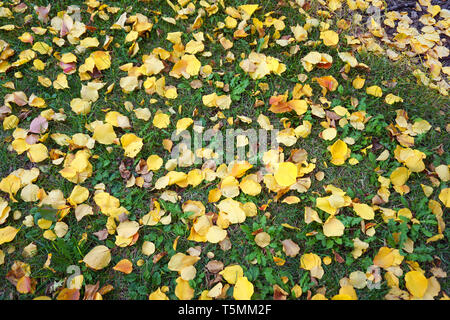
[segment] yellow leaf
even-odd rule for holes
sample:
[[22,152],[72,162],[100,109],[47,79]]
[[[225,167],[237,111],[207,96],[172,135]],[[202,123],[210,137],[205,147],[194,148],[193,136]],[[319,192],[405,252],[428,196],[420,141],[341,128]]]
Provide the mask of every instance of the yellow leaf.
[[104,70],[110,68],[111,63],[111,59],[109,53],[105,51],[96,51],[92,53],[91,52],[90,57],[93,58],[95,65],[99,71]]
[[84,258],[83,261],[88,267],[95,270],[99,270],[104,268],[109,265],[109,264],[111,260],[111,255],[110,251],[106,246],[102,245],[98,245],[91,250],[89,252]]
[[112,144],[117,137],[113,127],[111,124],[107,123],[103,124],[101,124],[96,126],[94,130],[93,139],[94,139],[100,143],[105,145]]
[[193,120],[190,118],[183,118],[179,120],[178,119],[176,126],[176,134],[179,134],[193,124]]
[[373,262],[376,265],[382,268],[386,269],[392,266],[397,266],[402,262],[404,257],[400,255],[399,250],[386,247],[381,247],[378,252],[376,256],[374,257]]
[[135,221],[131,221],[127,220],[122,222],[117,226],[116,231],[119,236],[124,238],[128,238],[132,237],[138,232],[139,228],[139,223]]
[[80,42],[80,46],[87,48],[96,47],[98,47],[99,43],[98,38],[88,37],[83,39]]
[[366,89],[366,93],[370,95],[372,95],[376,97],[381,97],[382,95],[382,89],[378,86],[374,85],[372,86],[371,86]]
[[60,90],[64,89],[69,88],[68,84],[67,77],[64,73],[59,73],[55,81],[53,81],[53,86],[56,90]]
[[176,78],[180,78],[182,76],[187,79],[191,77],[191,76],[195,76],[198,75],[199,71],[200,71],[201,63],[194,55],[184,54],[178,62],[177,61],[168,75],[172,76]]
[[283,199],[282,203],[293,204],[299,203],[301,201],[300,198],[299,198],[295,196],[289,196]]
[[369,244],[360,240],[359,238],[355,238],[354,240],[353,238],[353,244],[354,248],[352,252],[353,257],[356,259],[362,255],[369,247]]
[[348,63],[352,68],[357,66],[358,64],[358,62],[356,58],[349,52],[339,52],[338,55],[342,61]]
[[169,300],[169,299],[165,293],[163,292],[161,288],[158,288],[156,291],[152,292],[149,296],[149,300]]
[[237,265],[226,266],[221,272],[218,273],[230,284],[235,284],[239,278],[243,277],[243,270],[241,266]]
[[249,281],[248,281],[247,277],[239,277],[236,282],[233,292],[233,296],[235,300],[250,300],[254,292],[254,288],[253,284]]
[[204,50],[204,44],[200,41],[192,40],[188,42],[185,47],[185,52],[191,54],[195,55],[196,53],[201,52]]
[[155,251],[155,244],[153,242],[149,241],[144,241],[144,243],[142,245],[142,253],[148,256],[152,255]]
[[52,241],[56,240],[57,237],[54,231],[53,233],[53,230],[45,230],[44,234],[43,232],[43,237],[48,240]]
[[442,189],[439,195],[439,198],[446,207],[449,208],[450,206],[450,188],[444,188],[446,189]]
[[333,140],[336,136],[337,135],[337,131],[336,129],[331,127],[324,130],[321,134],[321,136],[324,140],[329,141]]
[[311,270],[316,267],[321,266],[321,261],[320,257],[313,253],[306,253],[308,254],[303,254],[300,259],[300,267],[303,269],[307,270]]
[[70,103],[71,109],[77,114],[85,115],[89,113],[91,109],[91,101],[86,100],[79,98],[74,98]]
[[403,99],[401,97],[393,95],[394,94],[389,93],[385,98],[385,102],[390,105],[391,105],[397,102],[403,102]]
[[133,111],[138,119],[142,120],[147,121],[150,119],[151,115],[151,113],[149,109],[147,108],[136,108],[138,109],[134,109]]
[[0,190],[4,192],[9,194],[11,199],[14,201],[15,200],[13,196],[17,193],[21,186],[21,179],[18,177],[12,174],[11,174],[1,180],[0,183]]
[[4,117],[3,124],[3,128],[4,130],[8,130],[15,129],[19,123],[19,119],[18,117],[14,115],[11,115],[5,118]]
[[124,154],[126,157],[133,158],[140,152],[143,146],[143,139],[138,137],[135,135],[131,133],[127,133],[122,136],[120,140],[121,144],[124,149]]
[[68,232],[68,228],[69,228],[67,224],[61,221],[57,221],[54,228],[54,231],[57,237],[62,238]]
[[40,76],[38,76],[38,81],[42,86],[46,87],[50,87],[52,83],[52,81],[48,78]]
[[324,44],[327,46],[334,46],[338,44],[339,42],[339,36],[335,31],[331,30],[325,30],[327,31],[322,31],[320,35],[320,39],[322,39]]
[[428,281],[426,277],[419,271],[411,271],[405,274],[405,281],[406,287],[411,294],[415,297],[419,298],[423,297],[425,293],[427,290],[428,285]]
[[61,55],[61,57],[60,61],[66,64],[67,64],[78,61],[77,60],[77,58],[73,53],[69,52],[70,53],[65,53]]
[[410,170],[409,170],[405,167],[398,167],[391,173],[390,177],[391,183],[395,186],[401,186],[405,184],[408,179],[410,174]]
[[49,157],[47,148],[44,144],[40,143],[36,144],[33,144],[28,150],[27,155],[31,162],[38,163],[43,161]]
[[83,202],[88,199],[89,195],[89,192],[87,188],[77,185],[73,188],[73,189],[68,199],[66,200],[72,205],[77,205]]
[[412,127],[412,129],[415,133],[420,134],[422,134],[428,132],[431,128],[432,127],[428,121],[421,119],[423,120],[419,120],[415,121]]
[[[225,21],[225,26],[230,29],[232,29],[236,28],[238,21],[235,19],[229,16],[227,16],[224,21]],[[189,51],[188,53],[190,53]]]
[[296,182],[297,174],[297,166],[294,164],[290,162],[284,162],[280,163],[274,175],[276,182],[281,186],[287,187],[290,186]]
[[186,267],[194,265],[199,259],[200,261],[200,257],[190,256],[179,252],[172,256],[168,264],[168,269],[172,271],[179,271],[179,272]]
[[437,173],[440,180],[444,182],[446,182],[450,180],[450,175],[449,166],[447,165],[441,165],[435,168],[435,172]]
[[322,221],[318,215],[317,211],[316,211],[310,207],[305,207],[305,211],[304,216],[305,223],[309,224],[310,223],[314,221],[318,222],[318,223],[322,224]]
[[189,281],[184,280],[180,277],[179,276],[176,280],[177,285],[176,285],[175,289],[175,293],[176,297],[180,300],[191,300],[194,296],[194,289],[190,286]]
[[0,228],[0,245],[4,243],[11,242],[15,237],[19,230],[11,226],[6,226],[8,227]]
[[157,155],[151,155],[147,160],[147,165],[149,170],[156,171],[160,169],[163,163],[163,159],[161,158]]
[[206,240],[211,243],[217,243],[225,239],[227,235],[227,231],[217,226],[213,226],[209,228],[206,234]]
[[302,115],[307,112],[308,106],[307,102],[304,100],[291,100],[287,102],[287,105],[296,112],[298,116]]
[[257,177],[256,174],[250,174],[252,175],[248,175],[242,179],[239,185],[239,186],[244,193],[253,196],[259,195],[262,189],[261,186],[257,181]]
[[389,150],[385,149],[387,150],[384,150],[376,159],[376,161],[384,161],[388,159],[389,155],[390,155]]
[[242,5],[238,7],[241,11],[245,15],[246,19],[249,19],[252,15],[259,7],[259,5],[257,4],[245,4],[247,5]]
[[364,86],[365,82],[365,79],[361,78],[362,77],[357,76],[352,82],[353,87],[356,89],[360,89]]
[[128,76],[126,77],[122,77],[120,80],[120,86],[126,94],[127,93],[134,91],[139,85],[137,76]]
[[346,294],[338,294],[334,296],[330,299],[333,300],[355,300],[352,297]]
[[300,250],[300,247],[294,242],[290,239],[287,239],[282,241],[283,246],[283,250],[286,254],[287,256],[292,257],[296,257]]
[[353,203],[353,208],[354,210],[357,214],[359,216],[366,220],[369,220],[374,219],[374,209],[366,204],[357,203]]
[[36,42],[33,46],[32,48],[33,50],[38,52],[41,54],[51,54],[53,50],[50,46],[43,42]]
[[302,294],[303,292],[301,286],[300,286],[297,284],[292,287],[291,292],[294,294],[295,298],[299,298]]
[[324,235],[328,237],[341,236],[343,235],[345,227],[341,221],[335,217],[331,215],[323,225],[323,229]]
[[2,224],[5,222],[9,215],[11,209],[8,205],[8,202],[6,201],[2,198],[0,198],[0,224]]
[[160,129],[167,128],[170,123],[170,116],[161,112],[157,113],[156,113],[153,119],[153,125],[158,128]]
[[330,151],[332,156],[331,163],[338,166],[344,164],[347,159],[350,155],[350,151],[347,146],[347,144],[343,141],[339,139],[334,144],[329,147],[329,151]]

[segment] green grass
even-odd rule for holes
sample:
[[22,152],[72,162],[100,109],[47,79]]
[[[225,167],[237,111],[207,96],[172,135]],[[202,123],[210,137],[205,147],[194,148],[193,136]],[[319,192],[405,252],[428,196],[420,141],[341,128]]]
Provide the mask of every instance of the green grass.
[[[393,161],[381,163],[374,160],[379,153],[363,156],[359,151],[373,143],[374,138],[392,153],[397,143],[388,136],[385,127],[395,121],[395,109],[407,110],[411,122],[419,118],[425,119],[434,127],[426,135],[416,137],[415,148],[427,154],[426,164],[450,164],[448,152],[441,157],[434,151],[441,143],[446,151],[450,146],[447,130],[449,99],[417,83],[407,62],[392,63],[388,58],[367,53],[355,53],[357,60],[369,65],[371,70],[367,73],[352,69],[346,82],[338,73],[344,65],[334,50],[319,44],[314,50],[332,55],[334,63],[330,69],[313,69],[307,81],[314,89],[313,101],[318,103],[320,88],[310,79],[331,74],[340,82],[339,90],[326,94],[333,107],[341,104],[352,112],[351,97],[359,99],[357,110],[364,110],[373,117],[362,132],[349,127],[338,129],[338,136],[355,138],[355,144],[350,148],[360,161],[358,165],[337,167],[329,164],[330,154],[326,148],[332,144],[317,137],[322,128],[309,109],[303,119],[314,121],[311,135],[306,139],[300,139],[294,147],[307,149],[309,159],[316,158],[316,171],[324,171],[325,179],[319,182],[311,175],[312,187],[305,193],[288,192],[301,198],[300,204],[288,205],[280,201],[271,203],[265,212],[259,211],[258,215],[228,229],[232,249],[223,252],[217,244],[188,242],[189,226],[182,222],[181,204],[190,199],[202,201],[207,211],[217,211],[214,205],[207,202],[208,191],[216,187],[217,180],[209,186],[206,181],[194,188],[171,187],[182,197],[177,204],[165,203],[166,210],[172,213],[172,224],[141,228],[138,241],[134,246],[123,248],[114,245],[114,235],[101,242],[93,233],[105,228],[106,218],[101,212],[77,222],[72,212],[64,220],[69,226],[69,232],[62,238],[52,241],[46,240],[37,226],[27,228],[23,226],[13,242],[0,246],[6,254],[5,262],[0,269],[0,299],[29,299],[36,296],[53,294],[50,288],[68,278],[67,267],[74,264],[80,267],[86,284],[112,285],[115,289],[104,297],[110,299],[147,299],[149,294],[164,285],[170,286],[169,299],[176,299],[174,290],[177,273],[169,270],[167,264],[171,256],[194,246],[202,247],[202,259],[196,264],[197,276],[190,282],[197,298],[205,290],[210,289],[204,267],[209,260],[205,253],[210,252],[226,266],[237,263],[244,267],[244,273],[255,286],[254,299],[272,299],[273,285],[277,284],[288,292],[296,284],[300,284],[304,292],[311,290],[313,294],[321,287],[326,287],[326,296],[331,297],[339,292],[339,280],[354,271],[366,271],[381,246],[402,247],[392,241],[392,232],[405,232],[415,243],[415,253],[406,255],[405,260],[416,260],[424,270],[429,270],[438,259],[444,272],[449,267],[448,228],[442,241],[425,244],[425,239],[436,233],[437,223],[428,206],[419,183],[430,184],[424,174],[413,174],[408,182],[411,192],[403,196],[392,191],[388,207],[396,209],[408,207],[422,223],[418,226],[406,227],[406,223],[383,223],[380,214],[376,214],[376,233],[372,238],[361,233],[360,220],[349,207],[341,210],[339,216],[346,227],[345,235],[340,238],[325,238],[318,223],[304,224],[304,206],[315,207],[316,196],[325,194],[323,186],[332,184],[368,204],[379,187],[374,169],[380,165],[385,177],[400,163]],[[189,85],[191,79],[174,79],[166,74],[166,85],[176,85],[179,97],[168,102],[156,95],[149,97],[142,89],[129,94],[122,93],[118,81],[127,74],[117,68],[126,63],[140,64],[140,55],[150,53],[153,48],[160,47],[170,50],[172,45],[164,39],[167,33],[186,29],[196,16],[178,22],[177,27],[161,20],[155,27],[163,31],[160,37],[155,31],[138,40],[140,51],[134,58],[127,55],[129,44],[116,48],[114,43],[123,44],[126,34],[124,30],[108,30],[126,7],[130,14],[141,13],[151,16],[148,3],[125,0],[108,3],[123,8],[106,22],[95,16],[93,25],[98,28],[88,35],[104,40],[101,30],[113,36],[111,68],[103,72],[103,81],[107,83],[87,116],[76,115],[70,109],[69,101],[79,96],[81,85],[77,73],[68,76],[70,89],[58,91],[37,85],[37,77],[43,74],[53,80],[60,71],[53,56],[44,57],[48,66],[44,72],[31,70],[28,63],[0,76],[0,84],[12,80],[17,90],[43,97],[52,110],[65,109],[67,121],[49,124],[51,133],[61,132],[70,136],[76,133],[89,133],[84,124],[105,119],[102,109],[109,108],[128,116],[132,124],[132,130],[115,130],[121,133],[132,132],[144,139],[144,146],[132,166],[154,154],[160,155],[166,162],[171,156],[161,147],[162,139],[169,139],[178,119],[191,116],[196,107],[200,112],[193,120],[201,120],[206,129],[216,124],[210,119],[218,110],[202,106],[201,97],[212,92],[225,93],[204,81],[202,88],[194,90]],[[286,114],[278,115],[268,111],[270,96],[292,90],[296,83],[298,74],[306,73],[299,60],[312,49],[303,45],[295,56],[286,57],[277,45],[260,52],[281,59],[288,69],[280,76],[271,75],[255,82],[238,67],[241,51],[247,55],[257,49],[246,40],[234,41],[235,63],[225,63],[207,79],[230,84],[233,99],[232,108],[223,111],[226,117],[249,116],[255,121],[247,128],[260,128],[255,120],[260,113],[270,117],[272,123],[280,129],[279,119],[289,116],[294,128],[303,120]],[[121,205],[130,211],[130,220],[137,220],[148,212],[151,200],[160,197],[161,191],[134,187],[127,188],[117,169],[124,158],[121,146],[113,145],[110,154],[103,145],[96,144],[94,153],[100,157],[89,160],[94,167],[93,174],[83,185],[89,189],[91,195],[87,202],[94,206],[93,187],[98,183],[105,183],[107,192],[120,199]],[[46,190],[61,189],[67,198],[74,185],[59,175],[60,167],[52,166],[48,160],[41,164],[32,164],[27,157],[8,150],[12,131],[0,131],[0,176],[4,177],[16,169],[38,166],[41,172],[37,184]],[[182,104],[182,113],[171,117],[171,125],[166,130],[155,130],[151,123],[138,119],[124,108],[124,101],[130,101],[134,107],[147,106],[153,114],[159,109],[167,111],[170,106],[175,110]],[[15,260],[27,261],[38,284],[34,295],[19,294],[5,277]],[[316,284],[300,266],[300,255],[311,251],[322,257],[333,256],[333,251],[339,253],[346,261],[323,266],[326,274]],[[93,271],[80,262],[90,249],[102,243],[111,248],[112,260],[109,267],[101,271]],[[286,28],[280,35],[290,34],[290,25],[304,24],[305,18],[289,7],[278,7],[275,1],[260,1],[262,8],[257,15],[262,20],[262,13],[273,11],[286,15]],[[375,98],[353,88],[350,81],[358,74],[368,77],[367,84],[383,87],[383,98]],[[1,37],[18,52],[31,47],[16,39],[26,30],[17,29],[9,32],[1,31]],[[33,204],[10,201],[11,211],[21,210],[22,218],[16,221],[9,217],[7,224],[19,227],[24,216],[35,213]],[[199,57],[203,65],[213,62],[217,67],[225,54],[219,42],[207,45],[212,57]],[[144,240],[155,242],[156,253],[168,253],[157,263],[143,255],[140,248]],[[384,281],[380,290],[356,289],[359,299],[382,299],[389,290]],[[235,199],[241,202],[253,201],[259,208],[275,196],[265,191],[256,197],[241,194]],[[352,259],[353,240],[356,236],[371,244],[370,248],[358,259]],[[300,254],[294,258],[285,257],[281,242],[285,239],[293,239],[300,247]],[[115,271],[111,268],[124,257],[133,261],[134,270],[129,276]],[[260,228],[272,237],[270,245],[263,249],[256,245],[252,233]],[[201,31],[212,33],[213,28],[227,16],[220,12],[206,19]],[[26,259],[21,256],[23,248],[33,241],[38,247],[37,256]],[[383,101],[388,92],[403,97],[404,103],[390,106]],[[165,1],[151,1],[165,16],[172,16],[173,12]],[[51,16],[73,2],[59,1],[52,5]],[[41,110],[32,110],[31,114],[18,125],[24,129]],[[258,83],[267,83],[270,89],[256,97],[252,93],[258,89]],[[62,53],[74,51],[75,46],[67,44],[61,48],[53,47]],[[272,256],[286,258],[285,266],[277,266],[273,261]],[[52,271],[43,267],[48,254],[52,254]],[[48,34],[34,38],[50,44],[53,36]],[[105,96],[105,88],[116,81],[114,92]],[[396,79],[398,85],[388,89],[383,82]],[[448,279],[439,279],[443,291],[448,292]],[[14,24],[19,25],[26,14],[15,14]],[[60,147],[49,138],[46,143],[48,149]],[[348,51],[352,49],[341,40],[339,51]],[[87,58],[91,50],[78,56],[78,64]],[[254,108],[256,98],[265,101],[265,106]],[[167,171],[162,169],[153,176],[153,183]],[[192,39],[192,34],[183,33],[183,44]],[[238,6],[245,1],[227,1],[228,6]],[[0,86],[1,97],[12,91]],[[319,31],[310,33],[310,39],[318,39]],[[23,72],[24,78],[13,78],[16,71]],[[323,221],[329,215],[317,209]],[[90,15],[82,11],[83,21],[88,21]],[[138,259],[144,259],[144,266],[135,266]],[[179,236],[177,249],[173,250],[173,241]],[[285,223],[298,228],[290,229],[283,227]],[[1,18],[2,25],[13,21]],[[158,99],[157,103],[149,104],[150,98]],[[87,241],[81,241],[83,233],[87,233]],[[194,167],[176,169],[187,172]],[[232,31],[223,31],[229,39]],[[436,188],[431,198],[437,200]],[[33,4],[46,5],[44,0]],[[231,127],[223,120],[225,129]],[[403,262],[404,273],[409,270]],[[281,277],[288,277],[285,284]],[[83,11],[86,6],[80,2]]]

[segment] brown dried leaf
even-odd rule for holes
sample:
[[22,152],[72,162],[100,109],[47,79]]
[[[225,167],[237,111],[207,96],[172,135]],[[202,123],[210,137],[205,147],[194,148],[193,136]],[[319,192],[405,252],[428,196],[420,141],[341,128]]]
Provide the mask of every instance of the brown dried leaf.
[[286,255],[290,257],[294,257],[299,253],[300,249],[300,247],[294,242],[290,239],[287,239],[282,241],[283,246],[283,250],[286,254]]
[[103,240],[105,240],[108,236],[109,233],[108,233],[107,229],[102,229],[104,230],[101,230],[97,232],[93,233],[98,239],[102,241]]
[[223,262],[216,260],[210,260],[206,266],[205,266],[208,271],[214,274],[215,274],[223,270],[224,266]]
[[95,298],[95,296],[99,289],[99,281],[96,281],[98,282],[94,285],[88,284],[85,285],[85,294],[83,300],[94,300]]

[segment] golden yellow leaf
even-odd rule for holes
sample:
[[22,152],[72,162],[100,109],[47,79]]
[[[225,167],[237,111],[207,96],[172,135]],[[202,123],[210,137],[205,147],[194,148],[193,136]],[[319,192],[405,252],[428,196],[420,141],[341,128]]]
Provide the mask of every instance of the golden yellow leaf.
[[162,288],[159,288],[150,294],[148,299],[151,300],[169,300],[169,299],[165,293]]
[[90,57],[93,58],[95,65],[99,71],[104,70],[110,68],[111,64],[111,59],[109,53],[105,51],[96,51],[92,53],[91,52]]
[[98,245],[89,251],[89,253],[83,258],[83,262],[90,268],[95,270],[99,270],[104,268],[109,265],[109,264],[111,260],[111,254],[109,248],[103,245]]
[[11,226],[6,226],[8,227],[0,228],[0,245],[4,243],[11,242],[15,237],[19,230]]
[[332,145],[328,148],[331,153],[332,156],[331,163],[338,166],[343,165],[350,155],[350,151],[348,148],[347,144],[343,141],[339,139]]
[[322,39],[324,44],[327,46],[334,46],[338,44],[339,42],[339,36],[335,31],[331,30],[325,30],[327,31],[322,31],[320,34],[320,39]]
[[143,139],[131,133],[128,133],[123,135],[120,139],[121,144],[124,149],[124,154],[126,157],[133,158],[140,152],[143,146]]
[[439,195],[439,198],[442,203],[448,208],[450,207],[450,188],[444,188],[446,189],[442,189]]
[[227,231],[217,226],[213,226],[209,228],[206,234],[206,240],[211,243],[217,243],[225,239],[227,235]]
[[341,221],[335,217],[334,216],[330,216],[323,225],[323,231],[325,236],[329,237],[338,236],[342,236],[344,232],[345,227]]
[[113,127],[111,124],[107,123],[103,124],[100,124],[96,126],[94,130],[93,139],[94,139],[100,143],[105,145],[112,144],[117,137]]
[[233,292],[233,296],[235,300],[250,300],[254,292],[254,288],[253,284],[249,281],[248,281],[247,277],[239,277],[236,282],[234,288]]
[[188,281],[184,280],[180,277],[179,276],[176,280],[177,285],[176,285],[175,289],[175,293],[176,297],[180,300],[191,300],[194,296],[194,290],[190,285]]
[[89,192],[87,188],[77,185],[73,188],[73,189],[68,199],[66,200],[72,205],[77,205],[87,200],[89,196]]
[[395,186],[401,186],[405,184],[409,177],[410,173],[410,171],[405,167],[398,167],[391,173],[390,177],[391,183]]
[[158,128],[160,129],[167,128],[170,123],[170,116],[161,112],[157,113],[156,113],[153,120],[153,125]]
[[382,95],[382,89],[378,86],[375,85],[371,86],[366,89],[366,93],[373,96],[377,97],[381,97]]
[[297,174],[297,166],[294,164],[290,162],[284,162],[280,163],[274,175],[276,182],[281,186],[287,187],[290,186],[296,182]]
[[64,73],[60,73],[57,77],[53,82],[53,86],[56,90],[60,90],[64,89],[69,88],[67,77]]
[[242,277],[243,277],[243,270],[241,266],[237,265],[226,266],[221,272],[218,273],[230,284],[235,284],[238,279]]
[[426,277],[419,271],[411,271],[405,274],[405,283],[406,287],[411,294],[415,297],[419,298],[423,297],[425,293],[427,290],[428,285],[428,281]]
[[353,203],[353,208],[357,215],[366,220],[369,220],[374,219],[374,209],[366,204],[357,203]]

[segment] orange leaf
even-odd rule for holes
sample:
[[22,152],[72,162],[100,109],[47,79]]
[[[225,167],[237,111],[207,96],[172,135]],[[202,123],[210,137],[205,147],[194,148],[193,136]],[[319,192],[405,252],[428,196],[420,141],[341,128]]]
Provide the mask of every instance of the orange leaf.
[[325,77],[315,78],[314,78],[318,83],[320,86],[330,91],[334,91],[337,89],[338,85],[338,83],[336,79],[332,76],[323,76]]
[[31,293],[33,291],[32,284],[32,279],[27,276],[24,276],[20,278],[17,283],[16,286],[17,291],[23,294]]
[[287,101],[287,96],[285,95],[279,95],[277,96],[273,96],[269,99],[269,103],[271,106],[269,110],[274,113],[282,113],[291,111],[293,109],[287,104],[286,99]]
[[132,271],[132,263],[130,260],[126,259],[123,259],[117,263],[116,266],[113,267],[114,270],[125,273],[126,274],[130,274]]
[[78,289],[72,289],[64,288],[59,294],[56,299],[59,300],[79,300],[80,294],[80,293]]

